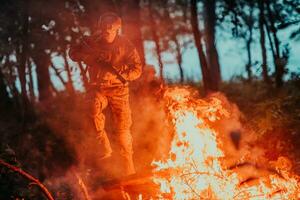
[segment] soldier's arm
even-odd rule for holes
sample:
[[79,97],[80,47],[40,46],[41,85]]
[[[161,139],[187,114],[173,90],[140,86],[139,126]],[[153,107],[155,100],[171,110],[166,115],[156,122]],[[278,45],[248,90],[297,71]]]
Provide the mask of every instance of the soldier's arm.
[[127,49],[125,62],[123,68],[126,69],[119,72],[120,74],[125,80],[130,81],[134,80],[140,77],[142,72],[142,63],[140,59],[140,57],[136,49],[135,49],[131,44],[129,49]]

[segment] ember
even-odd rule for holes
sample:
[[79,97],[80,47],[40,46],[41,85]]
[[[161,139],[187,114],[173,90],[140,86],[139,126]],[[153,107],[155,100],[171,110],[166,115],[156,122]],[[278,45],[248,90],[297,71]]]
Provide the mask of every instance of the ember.
[[211,98],[208,100],[202,100],[193,97],[193,91],[186,88],[180,88],[176,87],[167,90],[164,97],[167,103],[167,111],[174,129],[174,134],[169,154],[169,159],[162,161],[155,161],[151,164],[155,167],[154,172],[153,182],[160,186],[160,190],[154,199],[255,199],[299,199],[299,184],[295,176],[289,172],[290,167],[282,168],[282,160],[275,164],[274,172],[266,174],[253,181],[248,178],[245,182],[243,174],[232,169],[224,167],[221,160],[225,158],[224,147],[217,131],[211,126],[212,122],[229,117],[231,113],[222,106],[222,101],[217,98]]

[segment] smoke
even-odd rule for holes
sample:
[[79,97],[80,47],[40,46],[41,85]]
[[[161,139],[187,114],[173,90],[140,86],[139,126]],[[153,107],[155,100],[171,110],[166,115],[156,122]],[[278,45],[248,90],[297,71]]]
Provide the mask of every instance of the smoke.
[[267,162],[263,155],[264,155],[264,149],[253,144],[257,141],[257,136],[250,130],[246,128],[246,124],[244,121],[242,124],[242,119],[244,118],[243,113],[241,113],[237,105],[229,101],[227,97],[219,92],[211,94],[206,98],[216,98],[222,101],[222,105],[228,112],[230,117],[225,117],[218,120],[212,125],[213,127],[218,133],[220,144],[225,154],[225,158],[223,162],[224,166],[229,168],[237,164],[245,162],[250,162],[254,164],[258,163],[258,162],[262,165]]
[[[106,117],[106,129],[114,152],[111,158],[104,160],[99,159],[100,146],[92,130],[88,119],[87,106],[84,95],[80,94],[73,96],[64,96],[63,94],[51,102],[52,108],[47,110],[47,115],[44,116],[45,122],[50,129],[49,133],[54,133],[59,142],[54,145],[51,141],[45,142],[45,159],[49,162],[55,161],[55,165],[51,165],[45,172],[47,178],[45,182],[55,194],[58,199],[86,199],[85,194],[100,199],[104,199],[114,193],[117,200],[122,194],[107,192],[102,189],[102,185],[109,179],[116,179],[123,176],[122,165],[122,160],[120,160],[116,135],[113,134],[113,123],[109,108],[105,111]],[[173,135],[174,134],[165,109],[166,105],[163,98],[163,94],[161,90],[161,82],[154,76],[155,72],[150,68],[146,67],[143,75],[139,81],[133,84],[131,88],[130,99],[133,122],[132,130],[134,154],[134,162],[138,174],[142,174],[151,172],[152,168],[151,164],[153,160],[162,160],[167,157]],[[264,150],[255,144],[256,138],[254,133],[247,129],[241,121],[243,115],[235,104],[229,101],[224,94],[220,93],[209,94],[208,98],[216,98],[222,101],[222,106],[229,112],[229,117],[224,117],[210,124],[218,133],[217,135],[225,155],[222,164],[224,168],[241,170],[242,178],[246,180],[253,175],[254,170],[257,175],[271,172],[256,166],[266,166],[267,161],[264,157]],[[61,196],[69,194],[69,196],[61,198]],[[66,158],[70,158],[66,163]]]
[[171,140],[171,136],[168,130],[168,122],[167,122],[162,101],[157,100],[154,96],[146,96],[140,97],[140,100],[132,107],[134,124],[133,127],[134,147],[135,151],[135,156],[138,168],[141,169],[146,167],[150,167],[151,162],[155,159],[162,159],[163,156],[167,154],[169,146]]
[[145,66],[143,74],[140,81],[139,80],[140,85],[137,84],[133,85],[131,95],[131,104],[133,120],[133,125],[132,130],[134,142],[134,155],[136,166],[138,171],[150,170],[151,166],[151,162],[154,160],[159,160],[166,156],[169,150],[170,144],[172,137],[171,133],[169,129],[169,124],[167,120],[165,111],[163,98],[163,94],[161,90],[161,83],[155,76],[155,72],[153,67]]
[[[112,157],[104,160],[98,159],[101,152],[101,147],[93,130],[91,130],[92,124],[89,119],[88,106],[86,100],[85,94],[67,95],[63,92],[47,102],[38,106],[40,111],[42,127],[39,127],[39,133],[32,137],[35,141],[33,146],[40,146],[32,151],[39,154],[47,164],[43,169],[43,181],[57,199],[86,199],[84,192],[83,187],[87,187],[87,192],[90,197],[102,199],[108,194],[101,187],[110,179],[118,179],[124,175],[119,149],[116,136],[113,132],[114,125],[111,113],[109,107],[105,109],[106,121],[106,128],[113,150]],[[133,122],[132,129],[134,155],[134,162],[138,174],[151,172],[151,162],[154,160],[159,160],[168,154],[170,144],[172,137],[164,111],[164,106],[162,95],[159,91],[160,87],[160,81],[155,78],[151,68],[146,68],[144,74],[138,82],[132,84],[130,95],[130,99]],[[119,196],[122,194],[115,194]]]

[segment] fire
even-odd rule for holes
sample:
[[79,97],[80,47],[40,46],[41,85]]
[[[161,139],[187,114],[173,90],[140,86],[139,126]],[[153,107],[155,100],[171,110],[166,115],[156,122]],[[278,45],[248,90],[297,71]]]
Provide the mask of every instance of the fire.
[[218,132],[212,127],[212,123],[220,119],[230,117],[230,113],[222,106],[222,101],[217,98],[213,98],[206,100],[195,98],[192,90],[185,88],[179,88],[177,87],[168,89],[165,94],[165,99],[167,103],[167,110],[170,121],[171,120],[174,134],[168,158],[163,161],[155,161],[151,164],[155,166],[153,182],[160,186],[160,190],[155,199],[181,199],[179,200],[202,199],[298,199],[299,195],[299,189],[297,179],[286,169],[277,169],[276,173],[270,173],[265,176],[260,177],[259,180],[250,185],[249,183],[241,184],[243,175],[231,169],[226,169],[221,163],[225,156],[222,142],[219,138]]

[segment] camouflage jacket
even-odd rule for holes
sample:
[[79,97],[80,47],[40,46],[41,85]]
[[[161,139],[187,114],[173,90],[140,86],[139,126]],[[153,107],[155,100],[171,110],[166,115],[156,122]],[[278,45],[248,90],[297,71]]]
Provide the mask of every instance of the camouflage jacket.
[[88,66],[88,70],[91,84],[96,84],[103,87],[126,86],[128,85],[128,81],[134,80],[140,77],[142,69],[142,64],[139,56],[137,51],[131,42],[122,36],[117,36],[113,43],[109,44],[106,44],[100,41],[97,37],[93,36],[89,36],[84,38],[83,38],[79,44],[73,45],[71,47],[69,53],[70,58],[74,61],[78,62],[82,61]]

